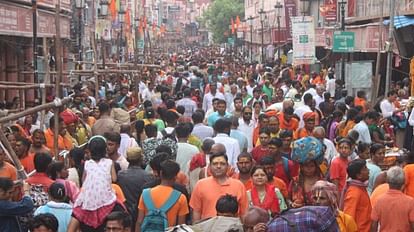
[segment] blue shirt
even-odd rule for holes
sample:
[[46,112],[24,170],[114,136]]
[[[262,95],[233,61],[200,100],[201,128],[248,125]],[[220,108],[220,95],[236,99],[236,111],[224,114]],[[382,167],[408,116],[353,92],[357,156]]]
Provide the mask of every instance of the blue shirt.
[[218,119],[223,118],[223,117],[228,118],[232,116],[233,115],[227,112],[226,111],[224,116],[219,115],[219,113],[217,112],[215,112],[213,113],[208,117],[207,122],[208,122],[208,126],[213,127],[215,123]]
[[71,219],[72,211],[72,206],[66,203],[63,203],[51,201],[45,205],[41,206],[36,210],[34,214],[35,216],[39,214],[50,213],[54,215],[57,218],[58,222],[58,232],[63,232],[67,231],[68,226]]
[[247,152],[248,146],[248,140],[246,136],[241,131],[233,129],[231,129],[230,133],[230,137],[236,139],[239,143],[240,150],[241,152],[246,150]]

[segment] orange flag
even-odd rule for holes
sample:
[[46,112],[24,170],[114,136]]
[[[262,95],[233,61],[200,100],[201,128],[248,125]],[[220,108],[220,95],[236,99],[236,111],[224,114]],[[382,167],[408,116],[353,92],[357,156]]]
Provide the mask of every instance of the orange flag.
[[112,0],[109,6],[109,7],[111,14],[112,20],[115,21],[117,16],[117,8],[116,4],[117,5],[115,0]]
[[128,33],[130,30],[131,20],[130,15],[130,11],[128,8],[125,15],[125,20],[126,26]]
[[237,14],[236,19],[236,23],[235,21],[236,25],[236,29],[238,29],[240,25],[241,21],[240,22],[240,18]]
[[147,19],[144,15],[143,24],[143,25],[144,30],[147,26]]
[[231,34],[234,34],[235,32],[235,27],[233,18],[231,18]]

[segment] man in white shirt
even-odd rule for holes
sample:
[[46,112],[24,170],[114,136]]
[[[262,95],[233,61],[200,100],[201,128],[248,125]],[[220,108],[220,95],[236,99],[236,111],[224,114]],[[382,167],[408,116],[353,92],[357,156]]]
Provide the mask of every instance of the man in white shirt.
[[381,101],[380,106],[381,112],[384,118],[387,118],[393,116],[394,113],[401,112],[405,109],[402,108],[398,109],[395,107],[395,101],[397,101],[397,96],[398,98],[397,92],[393,90],[392,90],[387,93],[387,98]]
[[186,88],[183,92],[184,96],[182,99],[178,100],[176,104],[177,106],[181,105],[182,106],[185,108],[184,116],[189,117],[191,117],[197,108],[197,105],[195,101],[191,99],[191,90],[190,88]]
[[326,133],[324,128],[320,126],[316,127],[315,127],[313,131],[313,136],[321,141],[326,147],[324,157],[328,163],[329,165],[332,160],[332,159],[338,155],[337,151],[333,142],[326,138]]
[[323,85],[318,85],[316,88],[317,95],[314,97],[316,104],[316,108],[319,109],[319,104],[324,101],[324,99],[323,95],[325,91],[325,89]]
[[129,164],[125,157],[118,152],[119,146],[120,148],[121,137],[119,133],[115,132],[106,132],[104,135],[107,141],[107,154],[109,158],[120,165],[121,169],[121,170],[125,170],[128,168]]
[[191,132],[190,124],[189,126],[188,123],[179,123],[175,129],[176,136],[178,140],[177,145],[177,154],[176,161],[180,166],[180,170],[186,174],[187,176],[189,173],[189,163],[191,160],[199,151],[197,147],[188,143],[188,138]]
[[214,143],[220,143],[224,145],[226,149],[226,153],[228,157],[228,161],[230,165],[236,169],[237,169],[237,158],[240,153],[240,149],[239,144],[237,140],[229,136],[231,128],[231,122],[229,119],[225,118],[221,118],[216,121],[214,128],[216,135],[217,136],[212,139],[216,142]]
[[214,98],[218,98],[224,100],[225,100],[225,98],[223,94],[217,91],[217,83],[213,82],[209,84],[210,88],[210,92],[204,95],[203,103],[202,108],[204,111],[205,112],[212,108],[213,100]]
[[238,130],[244,133],[244,134],[247,138],[248,142],[248,147],[247,151],[250,152],[253,148],[253,133],[256,126],[255,122],[252,118],[252,108],[248,106],[244,106],[242,110],[242,116],[239,120],[239,123]]
[[369,111],[364,115],[364,119],[354,126],[353,130],[357,131],[359,133],[359,137],[358,138],[357,143],[361,142],[369,144],[373,143],[372,142],[368,126],[371,125],[377,121],[377,120],[380,116],[378,112],[374,111]]
[[304,100],[304,105],[297,108],[296,109],[294,112],[300,119],[299,124],[299,128],[303,128],[304,126],[303,115],[308,112],[312,112],[311,106],[313,102],[313,98],[312,94],[308,93],[306,94],[305,94],[303,98]]
[[121,138],[120,145],[118,151],[119,154],[126,158],[126,151],[129,149],[127,148],[135,147],[139,147],[139,146],[134,138],[130,136],[131,128],[129,124],[124,124],[120,126],[120,134]]
[[335,73],[329,73],[328,75],[328,79],[326,83],[326,91],[330,93],[333,98],[335,95],[336,84],[336,80],[334,74]]
[[202,141],[204,141],[204,139],[209,137],[212,138],[214,134],[214,131],[212,127],[207,126],[203,124],[203,117],[204,119],[202,112],[198,112],[193,113],[192,118],[194,125],[194,127],[192,131],[192,134],[196,136]]
[[149,84],[148,82],[148,86],[142,93],[142,97],[143,101],[148,100],[150,100],[151,101],[153,96],[155,95],[155,91],[154,89],[155,87],[153,83],[151,81]]

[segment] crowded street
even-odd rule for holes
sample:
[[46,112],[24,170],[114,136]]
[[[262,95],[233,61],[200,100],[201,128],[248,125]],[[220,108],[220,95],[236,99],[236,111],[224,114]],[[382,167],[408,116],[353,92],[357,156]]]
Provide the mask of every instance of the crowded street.
[[374,6],[370,0],[141,0],[0,0],[0,232],[162,232],[404,232],[414,231],[414,54],[409,30],[414,26],[414,3],[403,0],[379,0]]

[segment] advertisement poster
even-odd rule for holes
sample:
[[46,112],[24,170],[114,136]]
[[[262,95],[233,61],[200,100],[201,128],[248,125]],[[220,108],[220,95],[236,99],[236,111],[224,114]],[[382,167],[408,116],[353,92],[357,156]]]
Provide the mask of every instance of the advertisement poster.
[[311,64],[315,63],[315,37],[314,20],[312,16],[300,16],[291,18],[292,24],[292,32],[293,54],[293,62],[295,65],[300,64]]

